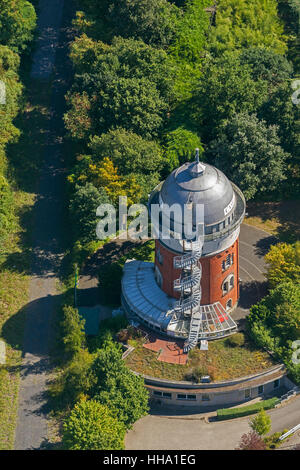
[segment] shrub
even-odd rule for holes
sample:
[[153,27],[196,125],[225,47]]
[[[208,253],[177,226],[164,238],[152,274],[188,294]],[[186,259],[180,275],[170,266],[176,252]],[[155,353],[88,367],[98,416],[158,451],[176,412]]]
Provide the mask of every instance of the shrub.
[[251,414],[258,413],[262,409],[267,410],[275,407],[275,405],[279,403],[279,399],[276,397],[270,399],[250,405],[237,408],[221,409],[217,410],[217,420],[223,420],[236,418],[246,416]]
[[240,347],[244,345],[245,343],[245,338],[243,333],[237,333],[227,338],[227,342],[230,346],[235,347]]
[[192,382],[198,383],[201,381],[201,377],[208,374],[208,370],[204,367],[198,367],[200,366],[196,367],[195,367],[189,372],[185,375],[185,379]]
[[240,441],[239,446],[235,449],[238,450],[266,450],[266,445],[263,439],[254,431],[251,431],[247,434],[243,434]]
[[271,427],[271,418],[269,417],[264,409],[261,409],[259,413],[252,419],[250,423],[250,427],[260,435],[262,436],[266,434],[270,431]]

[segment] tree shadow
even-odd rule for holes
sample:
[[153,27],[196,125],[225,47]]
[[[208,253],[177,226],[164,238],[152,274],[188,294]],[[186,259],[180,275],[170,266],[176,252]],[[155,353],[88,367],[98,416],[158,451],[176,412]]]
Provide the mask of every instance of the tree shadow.
[[262,238],[258,240],[255,244],[255,255],[258,256],[263,257],[267,254],[270,249],[272,245],[276,245],[279,241],[277,237],[273,236],[269,236],[269,237]]
[[290,243],[295,241],[300,238],[300,200],[289,200],[289,201],[251,202],[247,202],[247,212],[250,217],[259,217],[264,222],[271,220],[276,220],[278,224],[275,235],[282,241],[288,242]]
[[268,285],[267,281],[262,282],[258,281],[250,281],[248,282],[242,282],[240,285],[240,294],[238,306],[246,310],[250,309],[250,307],[258,302],[267,294],[268,290]]

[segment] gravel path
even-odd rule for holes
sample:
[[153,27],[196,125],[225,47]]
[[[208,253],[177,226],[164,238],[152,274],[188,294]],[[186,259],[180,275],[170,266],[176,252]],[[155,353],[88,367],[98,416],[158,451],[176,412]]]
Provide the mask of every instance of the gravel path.
[[40,0],[39,11],[39,40],[33,62],[31,75],[33,79],[32,88],[38,80],[52,79],[51,116],[49,127],[45,129],[47,142],[45,146],[44,165],[41,171],[37,200],[34,211],[32,276],[29,291],[29,303],[27,307],[19,401],[18,418],[15,441],[15,450],[38,449],[47,446],[47,403],[46,396],[47,374],[50,368],[48,354],[49,340],[51,333],[51,317],[59,298],[56,288],[57,274],[61,260],[63,247],[63,207],[64,167],[62,158],[63,152],[63,129],[64,95],[68,86],[66,77],[70,76],[67,57],[68,27],[72,5],[72,1],[56,0]]

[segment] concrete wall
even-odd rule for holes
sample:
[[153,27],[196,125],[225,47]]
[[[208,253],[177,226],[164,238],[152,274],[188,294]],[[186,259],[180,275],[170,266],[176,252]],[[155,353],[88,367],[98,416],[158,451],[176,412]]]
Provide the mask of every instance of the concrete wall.
[[[261,396],[264,398],[275,393],[277,389],[284,387],[290,390],[294,385],[286,376],[286,368],[281,364],[261,373],[230,381],[220,383],[202,384],[192,384],[188,382],[174,382],[152,378],[145,378],[145,385],[149,392],[152,399],[159,400],[161,404],[177,406],[198,407],[208,406],[213,407],[231,406],[251,400]],[[186,395],[185,399],[178,397],[181,395]],[[188,400],[187,395],[191,396]]]

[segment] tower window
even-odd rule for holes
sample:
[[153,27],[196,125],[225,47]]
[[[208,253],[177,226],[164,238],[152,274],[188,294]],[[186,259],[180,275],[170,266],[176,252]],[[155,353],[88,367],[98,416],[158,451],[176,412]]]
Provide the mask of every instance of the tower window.
[[233,263],[234,258],[233,254],[228,254],[226,257],[226,259],[222,261],[222,270],[224,271],[230,267]]
[[232,307],[232,299],[229,299],[226,304],[226,310],[230,310]]
[[222,290],[224,295],[228,293],[230,290],[234,288],[234,276],[233,274],[229,274],[231,275],[227,276],[223,282],[222,286]]

